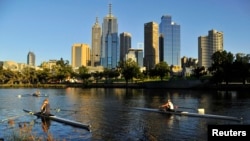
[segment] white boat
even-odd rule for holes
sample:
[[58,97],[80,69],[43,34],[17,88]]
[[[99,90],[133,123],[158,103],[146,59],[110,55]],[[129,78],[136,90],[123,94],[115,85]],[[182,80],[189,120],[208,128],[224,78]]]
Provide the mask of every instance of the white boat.
[[90,131],[90,127],[92,127],[88,124],[84,124],[80,122],[75,121],[63,118],[55,116],[56,115],[51,115],[47,116],[49,115],[44,115],[39,112],[36,112],[36,113],[30,110],[24,109],[23,110],[23,111],[36,116],[49,119],[55,121],[69,125],[76,127],[85,129],[89,131]]
[[230,116],[226,116],[218,115],[209,114],[193,113],[182,111],[165,111],[158,109],[148,108],[132,107],[134,108],[132,109],[145,111],[152,112],[167,114],[173,114],[187,116],[201,117],[206,118],[213,118],[217,119],[230,120],[241,122],[243,119],[243,118],[234,117]]

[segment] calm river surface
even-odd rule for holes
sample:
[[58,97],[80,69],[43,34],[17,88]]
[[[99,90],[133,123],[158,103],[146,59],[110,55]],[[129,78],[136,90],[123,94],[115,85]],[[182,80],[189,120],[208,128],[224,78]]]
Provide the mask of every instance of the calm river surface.
[[[212,124],[250,124],[250,92],[236,91],[205,91],[183,90],[155,89],[142,89],[98,88],[84,89],[78,88],[56,89],[39,89],[41,93],[49,95],[50,104],[52,109],[60,108],[61,111],[52,110],[51,112],[57,116],[85,123],[91,124],[91,132],[52,121],[50,125],[47,133],[43,130],[41,120],[34,116],[30,115],[24,115],[23,109],[28,109],[38,111],[45,97],[38,97],[28,96],[18,97],[18,95],[31,94],[38,89],[26,89],[20,88],[18,89],[0,89],[0,138],[7,140],[17,132],[21,132],[19,126],[26,126],[30,127],[30,132],[36,137],[46,139],[48,134],[56,140],[70,140],[93,141],[145,141],[150,140],[165,141],[169,141],[173,140],[178,141],[188,140],[203,141],[207,141],[207,125]],[[242,122],[217,119],[192,117],[173,115],[167,115],[156,113],[142,111],[133,109],[132,107],[155,108],[164,103],[168,98],[172,99],[174,104],[180,107],[195,108],[204,108],[207,114],[225,115],[244,118]],[[16,116],[21,116],[14,119],[14,123],[9,123],[8,119]],[[193,109],[179,109],[191,112],[198,112]]]

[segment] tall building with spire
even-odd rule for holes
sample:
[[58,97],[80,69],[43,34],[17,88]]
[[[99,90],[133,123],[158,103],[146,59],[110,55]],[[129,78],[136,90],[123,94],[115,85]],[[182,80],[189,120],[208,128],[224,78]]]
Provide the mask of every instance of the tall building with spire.
[[160,32],[163,38],[163,61],[165,61],[169,66],[173,65],[174,66],[181,66],[181,60],[180,51],[181,47],[180,36],[180,25],[179,25],[172,21],[172,17],[169,15],[163,15],[161,18],[160,28]]
[[118,28],[117,18],[112,14],[112,6],[113,5],[109,4],[109,14],[104,17],[102,27],[102,32],[101,51],[101,65],[105,68],[111,69],[117,67],[120,57],[119,45]]
[[155,65],[159,63],[159,27],[157,23],[155,22],[144,23],[144,66],[145,66],[147,70],[151,69],[155,67]]
[[205,67],[205,69],[209,68],[211,66],[212,62],[211,58],[214,52],[215,53],[217,51],[222,51],[224,50],[223,43],[223,32],[220,32],[215,30],[212,30],[208,31],[208,36],[199,36],[198,39],[198,66],[201,67]]
[[127,53],[128,53],[128,50],[131,49],[131,34],[127,32],[124,32],[120,34],[120,61],[124,61]]
[[30,66],[35,66],[35,54],[32,52],[28,52],[27,59],[27,64]]
[[101,61],[100,59],[101,53],[101,27],[98,22],[98,18],[96,18],[96,22],[95,23],[92,27],[92,43],[91,58],[91,66],[99,66]]

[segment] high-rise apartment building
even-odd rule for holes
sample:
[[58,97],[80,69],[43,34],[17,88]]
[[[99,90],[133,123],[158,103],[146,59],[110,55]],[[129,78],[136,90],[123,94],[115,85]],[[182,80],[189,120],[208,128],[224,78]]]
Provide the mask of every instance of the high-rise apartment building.
[[96,18],[96,22],[95,23],[92,27],[92,43],[91,58],[91,66],[99,66],[100,64],[101,48],[101,27],[98,22],[98,18]]
[[128,51],[131,47],[131,34],[126,32],[124,32],[120,34],[120,61],[124,61],[125,58],[127,53],[128,53]]
[[27,64],[30,66],[35,66],[35,54],[32,52],[28,52],[27,59]]
[[155,65],[159,63],[159,27],[157,23],[155,22],[149,22],[144,24],[144,66],[145,66],[147,70],[151,69],[155,67]]
[[172,17],[168,15],[163,15],[161,18],[160,28],[160,32],[164,39],[163,52],[163,61],[165,61],[169,66],[173,65],[174,66],[181,66],[181,58],[180,51],[181,47],[180,34],[180,25],[179,25],[172,21]]
[[90,49],[88,44],[73,44],[72,49],[72,68],[74,68],[84,66],[89,66],[90,64]]
[[217,51],[223,51],[223,32],[219,32],[215,30],[211,30],[209,31],[208,32],[208,36],[202,36],[198,37],[198,66],[200,67],[204,66],[205,68],[206,69],[210,67],[212,63],[211,56],[212,58],[213,53],[215,53]]
[[120,57],[119,45],[118,28],[117,18],[112,14],[111,9],[111,4],[109,4],[109,11],[108,15],[104,17],[102,27],[102,34],[101,53],[101,65],[105,68],[111,69],[117,67]]

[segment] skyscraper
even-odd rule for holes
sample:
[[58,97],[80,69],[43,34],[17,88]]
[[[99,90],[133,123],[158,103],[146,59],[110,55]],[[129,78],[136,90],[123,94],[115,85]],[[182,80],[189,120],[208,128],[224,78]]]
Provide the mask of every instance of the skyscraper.
[[100,64],[101,48],[101,28],[98,22],[98,18],[96,18],[96,22],[95,23],[92,27],[92,44],[91,59],[91,66],[99,66]]
[[149,22],[144,24],[144,66],[145,66],[147,70],[151,69],[155,67],[155,65],[159,63],[159,33],[158,28],[159,30],[158,24],[155,22]]
[[124,32],[120,34],[120,61],[124,61],[126,55],[129,49],[131,49],[131,34],[126,32]]
[[199,36],[198,39],[198,66],[200,67],[204,66],[205,68],[206,69],[210,67],[212,63],[211,56],[212,58],[213,53],[215,53],[217,51],[223,51],[223,32],[219,32],[215,30],[211,30],[209,31],[208,32],[208,36]]
[[84,66],[89,66],[90,58],[90,49],[88,44],[73,44],[72,49],[72,68]]
[[27,64],[31,66],[35,66],[35,54],[32,52],[28,52],[27,59]]
[[112,15],[111,8],[112,8],[110,3],[109,6],[109,12],[107,16],[103,19],[102,31],[102,35],[101,54],[101,65],[105,68],[111,69],[117,67],[120,57],[119,45],[118,28],[117,19],[116,17]]
[[180,66],[181,64],[180,47],[181,49],[180,36],[180,25],[176,24],[177,23],[172,22],[172,17],[168,15],[163,15],[161,18],[160,28],[160,32],[162,35],[164,39],[163,56],[163,61],[165,61],[169,66],[173,65],[174,66]]

